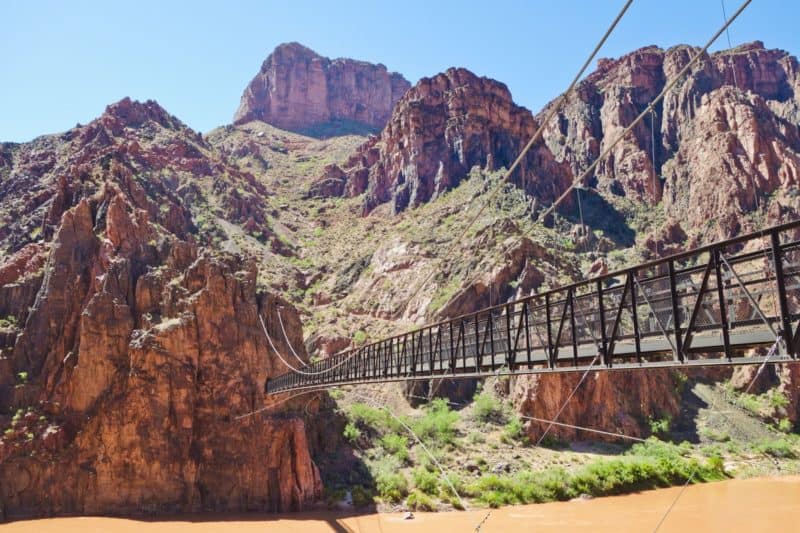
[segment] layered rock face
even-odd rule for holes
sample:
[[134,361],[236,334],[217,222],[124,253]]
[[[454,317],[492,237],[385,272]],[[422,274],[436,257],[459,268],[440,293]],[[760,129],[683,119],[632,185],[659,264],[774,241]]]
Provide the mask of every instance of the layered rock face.
[[[744,215],[762,208],[774,220],[798,209],[792,193],[798,187],[798,133],[800,86],[797,60],[784,51],[766,49],[758,42],[706,56],[665,98],[652,115],[647,117],[599,164],[594,176],[587,182],[603,194],[625,197],[650,206],[663,200],[666,215],[682,222],[697,240],[729,237],[742,230],[754,229]],[[567,162],[577,176],[616,138],[700,49],[679,45],[667,50],[649,46],[615,60],[600,60],[598,70],[585,79],[546,129],[546,141],[558,160]]]
[[244,91],[239,108],[234,117],[234,123],[243,123],[255,120],[261,120],[283,129],[294,131],[306,130],[334,121],[352,121],[376,130],[382,128],[390,116],[393,106],[411,85],[400,74],[388,72],[385,66],[349,59],[328,59],[297,43],[289,43],[278,46],[264,61],[259,72]]
[[[537,124],[530,112],[514,103],[506,86],[494,80],[477,76],[465,69],[454,68],[433,77],[420,80],[398,103],[389,122],[378,137],[369,139],[343,167],[349,179],[343,192],[352,197],[366,192],[363,210],[366,215],[381,203],[391,202],[394,213],[417,206],[458,185],[474,165],[489,170],[508,168],[536,130]],[[556,161],[547,147],[540,143],[532,147],[511,179],[531,194],[545,200],[553,200],[570,183],[570,174],[567,166]],[[332,168],[323,179],[329,181],[338,173]]]
[[[262,318],[278,350],[287,351],[289,342],[305,358],[299,315],[289,303],[258,289],[256,263],[206,247],[214,235],[197,229],[190,209],[231,198],[227,193],[250,194],[256,187],[248,177],[214,159],[200,147],[191,157],[168,156],[160,169],[155,162],[161,146],[183,146],[189,131],[157,126],[161,112],[155,105],[124,102],[90,125],[67,134],[91,142],[60,140],[57,179],[49,180],[49,169],[32,181],[43,201],[31,209],[45,214],[41,243],[23,245],[0,266],[3,322],[0,326],[0,407],[2,427],[10,429],[0,436],[0,508],[7,517],[70,513],[110,513],[221,510],[289,510],[303,508],[321,495],[321,480],[311,456],[305,417],[294,413],[292,402],[256,415],[249,414],[280,401],[263,395],[265,379],[286,371],[261,329]],[[196,162],[204,169],[220,165],[207,185],[183,183],[177,166]],[[24,198],[19,182],[29,178],[30,166],[15,163],[1,185]],[[14,161],[30,161],[41,150],[17,146]],[[13,234],[0,243],[12,250],[18,246]],[[318,403],[311,401],[306,412],[314,413]],[[242,209],[264,209],[255,202]],[[229,213],[235,218],[238,212],[234,203]],[[27,211],[19,223],[34,217]],[[199,182],[203,173],[192,173]]]
[[[663,369],[652,369],[645,372],[630,371],[590,373],[571,399],[567,400],[583,376],[577,373],[520,376],[513,378],[509,391],[512,399],[521,413],[545,420],[554,420],[558,414],[558,422],[641,438],[649,436],[648,418],[658,419],[666,417],[674,417],[680,410],[680,388],[676,377],[671,371]],[[562,426],[549,426],[548,422],[526,421],[527,433],[535,443],[547,430],[547,435],[564,440],[584,439],[614,441],[615,437],[583,432]]]

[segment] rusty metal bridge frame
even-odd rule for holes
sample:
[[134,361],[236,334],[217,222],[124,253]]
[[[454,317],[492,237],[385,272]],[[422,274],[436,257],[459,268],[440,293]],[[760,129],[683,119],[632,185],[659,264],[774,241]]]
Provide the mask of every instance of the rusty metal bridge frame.
[[355,384],[440,378],[467,378],[511,374],[657,368],[749,364],[797,361],[800,343],[800,220],[646,263],[427,326],[349,350],[269,380],[265,390],[270,393]]

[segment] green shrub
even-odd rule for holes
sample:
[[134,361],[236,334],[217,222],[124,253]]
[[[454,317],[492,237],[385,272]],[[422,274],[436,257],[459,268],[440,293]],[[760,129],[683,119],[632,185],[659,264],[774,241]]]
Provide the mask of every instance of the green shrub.
[[751,394],[744,394],[739,395],[735,402],[742,408],[756,415],[762,415],[765,406],[758,396]]
[[504,505],[508,505],[522,502],[517,491],[515,491],[515,486],[512,478],[508,477],[501,477],[495,474],[486,474],[468,487],[467,491],[467,495],[477,498],[481,502],[494,508]]
[[363,507],[372,503],[373,503],[373,496],[372,491],[363,487],[359,485],[357,485],[351,489],[351,494],[354,507]]
[[784,418],[779,421],[777,427],[781,432],[787,433],[791,433],[793,429],[793,426],[791,422],[788,418]]
[[760,395],[744,393],[738,395],[735,401],[742,408],[760,417],[769,417],[773,415],[774,411],[778,411],[787,408],[790,402],[788,396],[776,388],[773,388]]
[[721,455],[717,454],[709,456],[708,463],[708,467],[715,471],[720,472],[724,472],[724,461]]
[[367,339],[367,334],[366,332],[362,330],[357,330],[353,336],[353,340],[356,345],[361,345],[365,343]]
[[685,457],[691,447],[687,444],[678,446],[652,439],[645,443],[634,446],[625,456],[613,459],[599,459],[585,465],[571,474],[560,468],[553,468],[540,472],[523,471],[510,476],[486,474],[465,488],[467,494],[492,507],[510,504],[565,500],[584,494],[599,496],[673,485],[686,482],[690,478],[696,481],[721,480],[725,477],[721,458],[713,457],[704,463]]
[[413,482],[415,487],[426,494],[435,495],[439,493],[439,476],[435,473],[422,468],[417,468],[412,475]]
[[679,444],[666,442],[653,438],[649,438],[645,442],[634,444],[625,454],[631,456],[650,457],[660,459],[674,459],[688,456],[692,450],[691,444],[685,441]]
[[450,503],[455,509],[463,510],[463,504],[459,495],[463,494],[465,490],[464,482],[460,475],[454,472],[446,473],[446,481],[442,481],[440,484],[440,498],[444,501]]
[[331,398],[335,400],[339,400],[343,398],[344,397],[344,393],[341,389],[335,388],[328,390],[328,393]]
[[662,418],[658,418],[648,417],[648,423],[651,434],[655,435],[664,436],[668,435],[670,429],[671,421],[670,417],[667,416]]
[[513,417],[504,427],[504,437],[508,440],[513,441],[517,441],[522,440],[525,435],[522,420],[518,417]]
[[784,393],[776,389],[772,389],[766,392],[767,401],[772,408],[777,409],[783,409],[789,406],[790,402],[788,396]]
[[400,472],[379,472],[375,479],[376,481],[376,487],[379,495],[384,501],[396,503],[402,500],[408,493],[408,484],[404,475]]
[[788,438],[781,438],[777,439],[761,441],[754,446],[754,449],[759,452],[774,457],[792,459],[797,457],[796,451]]
[[405,477],[402,473],[401,463],[395,456],[379,454],[372,459],[367,459],[367,470],[372,474],[378,494],[385,499],[386,494],[380,494],[383,487],[385,493],[394,486],[406,487],[401,491],[401,496],[406,496],[408,484]]
[[406,437],[393,433],[388,433],[380,441],[381,446],[389,453],[393,455],[402,462],[409,462],[409,446],[408,440]]
[[363,429],[368,429],[382,433],[388,431],[400,432],[404,430],[403,426],[388,414],[384,409],[376,408],[370,406],[362,403],[355,403],[350,406],[348,414],[349,420]]
[[431,511],[435,510],[435,505],[432,499],[420,490],[414,490],[408,497],[406,501],[406,506],[410,509],[416,511]]
[[732,439],[728,433],[721,431],[717,431],[713,429],[709,428],[702,428],[699,433],[703,437],[714,442],[728,442]]
[[501,422],[503,419],[503,408],[501,402],[488,393],[484,392],[475,396],[473,406],[473,413],[475,418],[483,422]]
[[349,442],[354,443],[361,437],[361,431],[352,423],[347,423],[343,431],[343,435]]
[[365,404],[356,403],[351,405],[349,413],[351,420],[355,423],[359,423],[371,427],[377,427],[382,424],[385,417],[383,411]]
[[412,428],[415,434],[424,441],[434,442],[440,444],[453,443],[456,435],[456,425],[459,419],[458,413],[450,410],[446,400],[439,398],[432,401],[428,406],[423,417],[412,422]]
[[480,432],[476,431],[470,433],[468,437],[468,441],[472,444],[478,444],[485,443],[486,439],[485,435]]

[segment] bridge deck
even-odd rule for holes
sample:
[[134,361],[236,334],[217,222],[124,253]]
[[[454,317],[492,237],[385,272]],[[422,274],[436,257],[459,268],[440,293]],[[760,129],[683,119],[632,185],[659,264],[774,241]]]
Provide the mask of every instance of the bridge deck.
[[797,221],[644,264],[425,327],[347,351],[267,381],[267,393],[349,384],[422,379],[444,376],[459,378],[504,374],[582,371],[591,365],[598,370],[763,363],[772,346],[771,362],[796,360],[800,341],[800,241],[796,240],[800,225]]

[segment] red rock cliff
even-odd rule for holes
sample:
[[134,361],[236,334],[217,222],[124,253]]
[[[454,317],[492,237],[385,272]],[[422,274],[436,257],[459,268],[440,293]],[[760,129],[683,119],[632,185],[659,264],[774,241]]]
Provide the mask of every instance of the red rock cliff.
[[[745,214],[758,210],[772,213],[773,222],[798,210],[790,192],[800,186],[800,146],[797,125],[800,120],[800,77],[797,60],[784,51],[764,49],[763,43],[757,42],[705,56],[665,98],[653,116],[648,116],[598,166],[594,176],[587,181],[605,195],[622,196],[652,206],[663,199],[665,212],[700,239],[724,238],[752,228]],[[655,47],[642,48],[615,60],[599,60],[599,68],[587,77],[547,127],[545,139],[558,160],[567,162],[576,176],[585,169],[631,122],[700,49],[682,45],[665,50]]]
[[254,120],[262,120],[280,128],[294,131],[306,129],[333,121],[353,121],[377,130],[383,127],[390,115],[394,104],[411,85],[399,74],[388,72],[385,66],[349,59],[328,59],[297,43],[287,43],[277,47],[263,63],[259,72],[244,91],[239,108],[234,117],[234,123],[242,123]]
[[[17,232],[0,240],[0,246],[15,251],[0,266],[0,426],[9,429],[0,436],[0,512],[10,517],[50,514],[225,510],[290,510],[303,508],[321,496],[321,482],[307,439],[306,414],[316,412],[316,400],[301,411],[291,402],[251,417],[236,419],[279,400],[264,397],[264,380],[286,370],[272,351],[259,323],[262,317],[279,350],[287,351],[287,341],[305,357],[300,319],[291,305],[258,288],[255,263],[211,248],[214,235],[196,228],[191,210],[215,202],[233,220],[243,208],[254,218],[265,209],[253,179],[215,159],[201,140],[187,128],[177,126],[155,105],[123,101],[92,124],[31,146],[16,146],[4,188],[13,199],[15,230],[38,218],[41,238],[38,243],[19,246]],[[53,158],[32,180],[33,160]],[[279,311],[287,330],[288,341],[277,325]],[[61,145],[54,155],[47,142]]]

